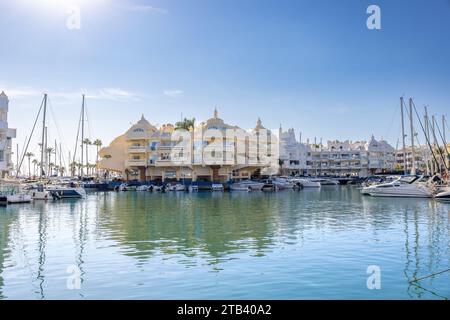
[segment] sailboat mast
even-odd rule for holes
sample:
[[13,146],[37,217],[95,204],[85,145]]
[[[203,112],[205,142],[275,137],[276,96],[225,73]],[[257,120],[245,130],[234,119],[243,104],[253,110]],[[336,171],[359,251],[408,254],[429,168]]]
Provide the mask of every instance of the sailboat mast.
[[48,129],[46,125],[45,130],[45,140],[44,144],[45,160],[45,168],[46,176],[49,176],[49,170],[50,156],[48,152],[47,153],[48,145],[48,137],[47,132],[48,134]]
[[19,166],[19,145],[17,142],[16,147],[16,169],[17,173],[16,176],[18,176],[20,171]]
[[[427,106],[424,107],[425,111],[424,117],[425,127],[425,133],[424,131],[426,141],[429,141],[430,138],[429,123],[428,115]],[[429,174],[429,175],[434,173],[433,165],[433,161],[427,156],[427,170],[431,171],[427,173]],[[428,151],[426,154],[428,155]]]
[[61,176],[63,175],[62,162],[62,150],[61,143],[59,143],[59,166],[60,168]]
[[412,98],[409,99],[410,118],[410,122],[411,138],[411,153],[412,157],[411,164],[411,169],[410,174],[412,174],[412,175],[416,173],[415,163],[415,159],[414,140],[415,136],[414,132],[413,119],[413,115]]
[[40,172],[41,170],[40,176],[41,178],[44,174],[44,155],[45,149],[44,151],[45,143],[45,139],[46,129],[45,131],[46,123],[46,116],[47,98],[47,94],[44,94],[44,100],[43,119],[42,132],[41,149],[41,153]]
[[402,139],[403,156],[404,166],[404,174],[406,174],[407,170],[406,147],[405,144],[405,137],[404,118],[404,112],[403,108],[404,104],[403,97],[400,97],[401,118]]
[[[436,150],[437,144],[437,140],[435,130],[435,115],[432,115],[432,124],[433,142],[433,150]],[[438,161],[439,160],[436,160],[435,167],[435,171],[436,173],[440,171],[440,165]]]
[[[55,150],[54,148],[55,152],[54,162],[55,168],[57,165],[57,159],[58,151],[56,138],[54,142],[55,144]],[[56,172],[56,176],[58,176],[58,172],[59,171],[55,170]]]
[[84,175],[84,167],[83,169],[84,161],[84,150],[83,146],[84,140],[84,121],[85,110],[84,112],[85,104],[85,96],[83,93],[82,98],[82,109],[81,114],[82,112],[81,121],[81,177],[85,176]]
[[[446,150],[448,154],[447,144],[446,137],[446,122],[445,115],[442,115],[442,124],[443,136],[444,150]],[[447,157],[447,167],[449,167],[450,162],[450,158]]]

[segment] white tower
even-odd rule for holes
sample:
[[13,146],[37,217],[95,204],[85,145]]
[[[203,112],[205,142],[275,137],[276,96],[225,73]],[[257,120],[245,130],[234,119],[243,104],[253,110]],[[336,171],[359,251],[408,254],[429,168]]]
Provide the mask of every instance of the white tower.
[[2,177],[8,175],[13,168],[13,165],[11,159],[11,155],[12,139],[16,137],[16,129],[12,129],[8,127],[8,121],[9,99],[3,90],[0,94],[0,172]]

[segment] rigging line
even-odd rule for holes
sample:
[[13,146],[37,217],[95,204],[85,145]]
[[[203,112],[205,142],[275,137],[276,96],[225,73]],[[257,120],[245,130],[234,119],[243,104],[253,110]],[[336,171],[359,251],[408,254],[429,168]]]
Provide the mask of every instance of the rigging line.
[[[442,140],[444,145],[443,148],[445,151],[448,158],[450,155],[445,144],[445,141],[442,134],[438,124],[437,123],[435,118],[434,121],[434,122],[440,136]],[[443,156],[443,162],[446,169],[448,169],[446,162]],[[439,148],[441,155],[442,157],[442,150]]]
[[60,146],[60,158],[63,165],[63,167],[67,168],[65,160],[65,156],[64,158],[63,153],[61,145]]
[[[82,110],[80,113],[80,116],[78,124],[78,128],[76,138],[75,147],[73,156],[73,160],[72,163],[75,163],[76,155],[78,144],[79,135],[81,122],[82,120]],[[70,164],[69,165],[70,167]]]
[[[420,147],[421,149],[421,145],[419,139],[419,133],[417,132],[415,128],[413,128],[414,132],[415,139],[417,141],[419,149]],[[414,116],[409,114],[408,107],[407,109],[405,105],[405,110],[408,117],[411,118],[409,117]],[[414,139],[414,137],[412,137],[411,140]]]
[[446,126],[449,131],[450,129],[450,127],[448,125],[447,120],[444,116],[444,122],[443,131],[445,134],[446,130],[445,132],[445,128]]
[[[25,148],[23,148],[21,151],[19,158],[22,159],[20,158],[24,157],[25,153]],[[28,136],[26,136],[23,143],[23,146],[25,146],[26,142],[28,138]]]
[[444,270],[437,272],[431,274],[420,278],[414,279],[408,282],[412,283],[415,282],[416,282],[432,277],[443,273],[448,272],[450,271],[450,269],[445,269],[447,270]]
[[[442,161],[444,164],[445,169],[447,169],[447,164],[446,166],[444,155],[443,157],[442,151],[435,133],[435,130],[432,130],[434,141],[436,142],[437,148],[438,151]],[[436,163],[440,170],[441,167],[439,161],[436,161]],[[432,128],[434,123],[431,123],[431,121],[430,121],[430,125],[432,125]]]
[[87,106],[86,101],[85,102],[85,113],[86,117],[85,121],[87,122],[88,135],[91,139],[93,138],[92,133],[90,121],[90,119]]
[[[28,149],[29,144],[33,134],[35,128],[44,104],[45,96],[42,101],[37,115],[29,138],[25,148],[25,152],[24,152],[22,157],[18,169],[17,167],[17,171],[16,176],[18,176],[18,172],[19,172],[25,157],[25,154]],[[43,146],[42,147],[43,149]]]
[[388,128],[386,135],[386,137],[388,137],[393,126],[394,121],[397,115],[398,110],[397,106],[395,109],[394,107],[394,113],[391,119],[391,121]]
[[[414,110],[418,120],[423,132],[425,133],[425,132],[425,130],[421,120],[417,111],[414,101],[412,99],[412,104],[414,108]],[[433,158],[436,163],[438,163],[438,162],[434,153],[431,145],[429,139],[426,134],[425,135],[425,137],[427,144],[431,151]]]
[[67,148],[63,134],[62,134],[57,121],[52,105],[50,98],[48,98],[48,102],[51,115],[53,122],[56,128],[57,134],[59,138],[62,142],[62,144],[67,151]]

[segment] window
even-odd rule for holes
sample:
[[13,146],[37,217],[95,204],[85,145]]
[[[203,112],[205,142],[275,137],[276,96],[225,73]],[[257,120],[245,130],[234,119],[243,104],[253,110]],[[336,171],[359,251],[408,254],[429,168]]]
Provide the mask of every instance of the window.
[[135,133],[143,133],[144,131],[144,129],[140,128],[136,128],[132,131]]
[[0,150],[0,162],[3,162],[4,160],[4,151],[2,150]]

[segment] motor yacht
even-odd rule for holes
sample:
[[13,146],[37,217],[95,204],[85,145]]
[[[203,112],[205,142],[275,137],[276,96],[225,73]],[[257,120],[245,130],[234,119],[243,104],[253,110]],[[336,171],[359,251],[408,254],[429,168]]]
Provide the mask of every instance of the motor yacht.
[[260,182],[249,180],[241,180],[243,181],[236,182],[230,185],[230,189],[234,191],[253,191],[257,190],[258,191],[262,189],[265,184],[264,182]]
[[169,191],[185,191],[186,189],[184,185],[179,183],[178,184],[170,185],[168,188]]
[[433,188],[427,182],[428,179],[418,176],[405,176],[391,182],[366,187],[361,190],[361,193],[379,197],[402,197],[425,198],[429,198],[433,196]]
[[311,179],[307,178],[296,178],[295,181],[299,183],[303,188],[319,188],[321,187],[321,183],[318,181],[312,181]]
[[85,198],[86,196],[86,192],[84,188],[73,185],[66,186],[60,185],[55,185],[53,186],[49,186],[47,189],[54,198],[62,199],[69,198]]
[[211,188],[212,191],[224,191],[224,188],[222,184],[220,183],[212,183]]
[[277,178],[273,178],[272,181],[273,185],[279,190],[289,189],[293,189],[295,185],[295,184],[286,178],[284,177],[275,177]]
[[450,201],[450,186],[449,186],[442,188],[436,193],[434,197],[436,200],[445,201]]
[[330,185],[332,186],[339,185],[339,181],[333,179],[325,178],[313,178],[312,177],[311,182],[319,182],[321,186],[325,186]]

